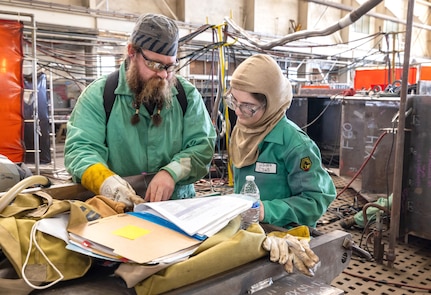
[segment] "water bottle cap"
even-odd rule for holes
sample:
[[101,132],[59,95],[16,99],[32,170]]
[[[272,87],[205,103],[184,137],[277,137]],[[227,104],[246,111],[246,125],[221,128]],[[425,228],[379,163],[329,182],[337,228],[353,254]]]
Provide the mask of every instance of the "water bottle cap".
[[255,176],[251,175],[247,175],[246,177],[246,181],[254,181],[255,180]]

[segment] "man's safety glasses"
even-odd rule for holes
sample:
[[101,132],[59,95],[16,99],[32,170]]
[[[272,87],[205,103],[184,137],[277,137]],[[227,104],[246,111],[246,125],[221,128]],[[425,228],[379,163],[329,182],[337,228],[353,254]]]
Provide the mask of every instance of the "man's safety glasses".
[[169,73],[175,71],[175,70],[178,66],[178,62],[177,60],[174,64],[170,64],[168,65],[152,60],[147,58],[144,54],[141,48],[139,51],[141,54],[144,60],[146,66],[151,70],[155,72],[160,72],[164,70],[165,70]]
[[233,93],[229,93],[224,96],[224,98],[226,103],[228,107],[229,108],[234,111],[238,108],[244,116],[249,117],[253,117],[257,111],[263,108],[265,108],[265,105],[256,106],[256,105],[251,104],[247,103],[243,103],[239,104],[236,99],[232,94]]

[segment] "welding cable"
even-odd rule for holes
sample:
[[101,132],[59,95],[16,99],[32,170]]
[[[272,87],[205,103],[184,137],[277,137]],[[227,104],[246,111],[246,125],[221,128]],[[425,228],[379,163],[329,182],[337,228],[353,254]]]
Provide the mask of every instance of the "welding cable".
[[193,32],[180,38],[178,42],[180,46],[181,46],[190,41],[200,34],[205,32],[206,31],[211,28],[213,28],[213,25],[208,24],[204,24],[206,25],[203,25]]
[[359,169],[356,173],[352,178],[348,184],[339,192],[337,194],[336,198],[337,198],[344,192],[348,189],[353,182],[359,175],[365,167],[366,165],[372,157],[378,145],[385,135],[389,133],[386,131],[384,131],[378,138],[375,143],[372,150],[371,151],[367,158],[363,163]]
[[[303,130],[304,130],[308,127],[315,123],[326,111],[333,103],[334,105],[334,101],[331,97],[330,103],[327,104],[324,109],[320,112],[316,118],[315,118],[309,123],[301,127],[299,127]],[[338,94],[334,96],[334,98],[338,95],[340,94]]]
[[372,281],[380,284],[391,285],[400,288],[404,287],[405,288],[422,290],[431,291],[431,287],[414,286],[403,283],[394,282],[390,282],[385,280],[381,280],[370,277],[363,276],[358,274],[355,274],[351,272],[344,270],[343,269],[343,273],[355,277],[368,281]]

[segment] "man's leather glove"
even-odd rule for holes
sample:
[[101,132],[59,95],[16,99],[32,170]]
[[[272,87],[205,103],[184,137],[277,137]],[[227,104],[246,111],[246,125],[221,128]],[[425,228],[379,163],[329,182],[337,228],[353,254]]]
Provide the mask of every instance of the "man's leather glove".
[[81,182],[84,186],[95,194],[102,195],[114,201],[124,203],[127,209],[133,208],[133,205],[144,202],[144,199],[136,195],[136,193],[128,182],[99,162],[87,168],[83,174]]
[[285,270],[289,273],[293,272],[294,267],[302,273],[308,276],[313,276],[314,274],[313,269],[319,261],[318,256],[309,248],[308,239],[293,236],[285,232],[272,232],[267,235],[267,237],[263,243],[263,248],[270,252],[270,260],[284,265]]
[[117,202],[121,202],[125,204],[127,209],[133,208],[134,202],[132,201],[136,199],[136,193],[129,183],[118,175],[115,174],[105,179],[100,188],[100,194],[104,196]]

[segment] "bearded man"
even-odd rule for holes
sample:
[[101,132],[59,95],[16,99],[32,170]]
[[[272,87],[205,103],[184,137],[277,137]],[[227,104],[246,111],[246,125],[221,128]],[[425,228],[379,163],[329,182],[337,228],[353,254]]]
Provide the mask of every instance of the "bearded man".
[[[73,181],[78,182],[94,193],[125,204],[126,210],[131,209],[136,200],[136,194],[133,188],[123,177],[147,173],[156,174],[148,185],[145,196],[140,196],[146,201],[162,201],[170,199],[187,198],[196,196],[193,183],[206,175],[214,152],[216,134],[207,110],[200,94],[194,86],[182,77],[175,74],[178,64],[177,56],[178,44],[178,28],[174,21],[164,16],[155,14],[146,14],[139,17],[127,45],[127,55],[119,69],[118,84],[114,91],[115,99],[108,121],[103,97],[107,76],[100,77],[86,87],[80,96],[68,122],[65,146],[65,168],[72,176]],[[181,105],[176,97],[178,91],[175,85],[181,83],[187,102],[187,109],[183,112]]]

